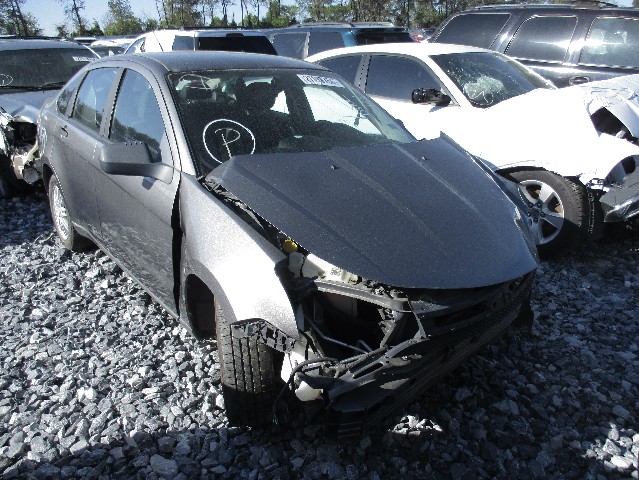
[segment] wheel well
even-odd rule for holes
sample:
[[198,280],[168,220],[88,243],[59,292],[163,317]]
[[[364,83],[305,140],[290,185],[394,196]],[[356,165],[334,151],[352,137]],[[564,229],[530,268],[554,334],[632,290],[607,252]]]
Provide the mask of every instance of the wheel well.
[[49,166],[45,164],[42,168],[42,176],[45,190],[48,194],[49,182],[49,181],[53,174],[52,170]]
[[188,318],[194,335],[198,338],[213,338],[215,335],[215,317],[214,295],[205,283],[195,275],[189,275],[185,282],[185,300]]

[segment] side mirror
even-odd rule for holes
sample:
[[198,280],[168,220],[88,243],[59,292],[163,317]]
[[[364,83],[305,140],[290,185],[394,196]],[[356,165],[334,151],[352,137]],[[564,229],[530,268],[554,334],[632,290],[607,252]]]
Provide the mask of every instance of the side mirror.
[[173,175],[173,167],[162,163],[154,163],[148,148],[148,145],[144,142],[127,142],[105,145],[101,147],[100,156],[100,167],[104,172],[112,175],[135,176],[150,177],[161,181],[167,184],[171,182]]
[[449,105],[451,101],[451,97],[437,89],[426,89],[420,88],[412,91],[412,102],[416,104],[433,104],[437,106],[445,106]]

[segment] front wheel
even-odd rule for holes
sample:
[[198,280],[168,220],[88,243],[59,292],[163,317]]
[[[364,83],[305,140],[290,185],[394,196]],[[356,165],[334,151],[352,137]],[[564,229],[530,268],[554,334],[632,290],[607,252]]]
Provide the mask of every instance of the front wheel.
[[216,314],[216,334],[222,387],[227,418],[231,424],[249,426],[258,426],[267,424],[272,420],[273,404],[276,397],[278,384],[275,364],[276,351],[251,338],[241,338],[234,335],[230,324],[226,318],[220,305],[216,302],[215,308]]
[[574,247],[585,238],[588,230],[588,210],[587,195],[585,189],[582,185],[548,171],[521,171],[509,173],[506,177],[518,183],[527,208],[526,213],[539,253],[543,257],[549,257]]

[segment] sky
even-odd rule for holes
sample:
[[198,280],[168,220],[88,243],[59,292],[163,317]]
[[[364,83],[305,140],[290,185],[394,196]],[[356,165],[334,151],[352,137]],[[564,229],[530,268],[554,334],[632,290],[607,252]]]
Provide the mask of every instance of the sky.
[[[33,14],[42,30],[44,35],[54,36],[58,34],[54,26],[66,22],[63,5],[56,0],[26,0],[22,10]],[[81,13],[85,19],[89,20],[88,24],[92,26],[94,18],[103,27],[105,22],[103,22],[108,10],[107,5],[107,0],[85,0],[85,8]],[[131,7],[135,15],[139,17],[147,17],[158,19],[155,0],[130,0]],[[228,11],[230,20],[235,14],[235,19],[239,24],[240,18],[240,10],[239,6],[231,6]],[[215,14],[221,17],[221,11]]]

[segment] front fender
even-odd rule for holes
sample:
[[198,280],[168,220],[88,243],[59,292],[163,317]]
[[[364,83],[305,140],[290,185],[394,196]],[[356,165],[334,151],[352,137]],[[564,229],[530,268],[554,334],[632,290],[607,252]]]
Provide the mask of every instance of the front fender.
[[209,287],[225,308],[225,312],[233,322],[255,319],[262,319],[292,338],[299,338],[293,307],[276,271],[276,264],[285,259],[285,255],[262,237],[191,176],[183,174],[180,192],[181,218],[181,227],[184,233],[185,250],[188,261],[188,268]]

